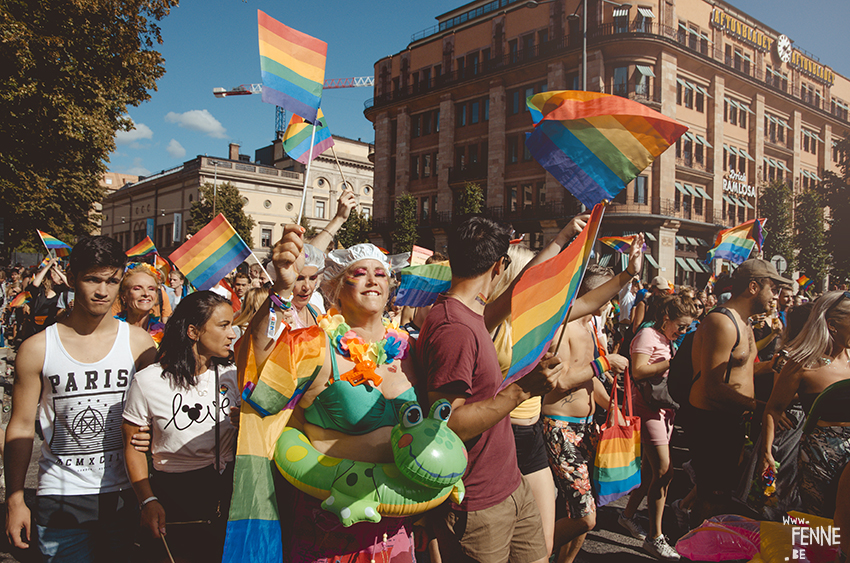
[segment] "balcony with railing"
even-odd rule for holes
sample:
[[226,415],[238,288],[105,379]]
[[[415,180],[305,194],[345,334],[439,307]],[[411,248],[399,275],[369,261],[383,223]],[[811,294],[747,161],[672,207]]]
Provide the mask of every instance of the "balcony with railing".
[[700,160],[694,157],[694,155],[689,153],[684,153],[680,156],[676,157],[676,162],[677,166],[683,167],[694,171],[711,174],[712,172],[711,168],[705,161],[705,159]]

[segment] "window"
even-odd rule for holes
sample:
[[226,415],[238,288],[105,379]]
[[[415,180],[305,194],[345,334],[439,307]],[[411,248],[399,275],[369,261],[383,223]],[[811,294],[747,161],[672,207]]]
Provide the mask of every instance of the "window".
[[512,94],[511,114],[514,115],[518,114],[520,110],[520,90],[515,90]]
[[315,201],[315,218],[325,219],[325,201]]
[[647,177],[642,175],[635,178],[634,195],[634,203],[643,205],[647,204]]
[[628,67],[615,67],[613,73],[613,89],[612,94],[623,97],[628,97]]
[[704,113],[704,94],[698,89],[696,93],[695,105],[695,109],[700,113]]
[[432,121],[433,119],[433,112],[426,112],[422,117],[422,135],[429,135],[432,133],[433,125]]
[[484,98],[483,101],[483,108],[484,110],[483,121],[489,121],[489,98]]
[[523,155],[523,160],[526,161],[531,161],[532,159],[532,155],[525,142],[525,137],[523,134],[521,137],[523,141],[523,148],[524,146]]
[[420,83],[424,89],[429,89],[431,86],[431,68],[421,70],[421,78]]
[[530,58],[534,56],[534,34],[529,34],[523,37],[523,55],[526,59]]
[[509,188],[509,208],[511,212],[516,212],[517,208],[517,187],[516,186]]
[[733,65],[736,70],[742,70],[744,61],[743,56],[743,52],[738,49],[734,49],[734,60]]
[[470,124],[478,124],[480,116],[479,114],[480,110],[480,105],[481,105],[479,101],[473,101],[470,106]]
[[419,178],[419,164],[420,162],[418,154],[417,156],[411,156],[410,173],[411,179],[415,180]]
[[532,208],[534,205],[534,192],[533,185],[528,184],[522,186],[523,199],[522,204],[524,209],[528,208]]
[[516,39],[510,40],[508,44],[509,48],[510,63],[516,63],[518,60],[518,43]]
[[430,207],[429,198],[424,196],[421,200],[420,211],[420,220],[424,222],[428,219]]
[[266,248],[270,248],[272,245],[272,228],[261,228],[261,247]]
[[434,131],[439,133],[440,129],[440,111],[439,109],[434,111]]
[[508,138],[507,146],[508,144],[508,163],[513,164],[518,162],[518,136],[512,136]]
[[683,85],[681,81],[677,79],[676,92],[676,104],[678,105],[682,105],[683,101]]
[[430,177],[431,173],[431,154],[426,154],[422,156],[423,161],[422,172],[422,177],[425,178]]
[[687,83],[687,87],[685,89],[683,94],[684,100],[684,107],[694,109],[694,89],[691,83]]
[[528,111],[528,107],[526,103],[525,103],[527,99],[535,94],[534,89],[534,87],[526,87],[525,90],[525,95],[521,105],[522,111],[526,112]]
[[422,115],[418,114],[411,118],[411,136],[414,138],[420,137],[421,133]]
[[467,125],[467,103],[456,104],[456,115],[457,127],[462,127]]
[[456,168],[459,170],[463,170],[465,166],[466,162],[465,151],[465,147],[456,147],[455,162]]

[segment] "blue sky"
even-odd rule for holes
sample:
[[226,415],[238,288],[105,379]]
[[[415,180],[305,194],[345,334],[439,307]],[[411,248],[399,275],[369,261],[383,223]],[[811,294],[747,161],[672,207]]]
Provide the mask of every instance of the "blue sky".
[[[242,154],[253,156],[255,149],[268,145],[274,138],[274,106],[262,102],[259,95],[217,99],[212,94],[213,87],[233,88],[243,83],[260,83],[256,12],[260,9],[293,28],[329,42],[326,78],[372,76],[375,61],[384,56],[397,53],[407,46],[412,34],[436,24],[435,16],[464,4],[463,0],[372,0],[365,2],[334,0],[276,0],[184,0],[161,23],[164,44],[158,48],[164,56],[166,72],[150,100],[128,110],[138,129],[117,136],[117,148],[107,165],[112,172],[147,175],[166,170],[202,154],[226,156],[229,142],[239,142]],[[781,33],[788,35],[796,45],[818,56],[823,63],[845,76],[850,76],[850,64],[846,54],[846,26],[850,19],[850,0],[816,0],[809,2],[782,0],[733,0],[732,4]],[[363,115],[364,102],[372,96],[372,88],[326,90],[323,95],[323,109],[333,133],[371,143],[375,135],[371,124]]]

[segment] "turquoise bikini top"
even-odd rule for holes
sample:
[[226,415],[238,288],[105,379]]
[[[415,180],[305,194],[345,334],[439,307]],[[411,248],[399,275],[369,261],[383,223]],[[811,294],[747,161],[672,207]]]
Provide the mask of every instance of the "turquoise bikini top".
[[386,399],[380,390],[365,384],[354,386],[348,382],[339,379],[335,353],[331,350],[332,367],[334,382],[325,389],[316,397],[311,405],[304,410],[305,419],[310,423],[325,429],[336,430],[347,434],[358,435],[366,434],[382,427],[393,427],[399,422],[398,415],[401,406],[408,401],[416,401],[417,397],[413,388],[408,389],[394,399]]

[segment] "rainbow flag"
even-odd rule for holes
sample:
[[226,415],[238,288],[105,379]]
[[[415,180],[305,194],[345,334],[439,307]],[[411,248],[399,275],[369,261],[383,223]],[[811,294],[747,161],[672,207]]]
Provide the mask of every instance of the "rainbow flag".
[[43,243],[49,252],[51,251],[55,252],[55,255],[59,257],[66,257],[70,255],[72,249],[69,245],[50,235],[37,229],[37,232]]
[[324,79],[327,50],[327,43],[288,27],[258,9],[259,49],[263,85],[262,92],[262,101],[279,106],[311,123],[316,120],[320,105]]
[[800,292],[806,292],[813,284],[813,280],[804,275],[800,275],[802,276],[796,280],[800,288]]
[[448,261],[424,265],[415,265],[400,269],[401,279],[396,295],[394,303],[397,306],[424,307],[433,304],[439,294],[449,289],[451,285],[451,269]]
[[31,298],[31,294],[29,292],[23,291],[16,295],[8,305],[11,308],[15,308],[20,307],[29,302]]
[[551,91],[530,96],[527,101],[535,126],[532,132],[526,135],[526,146],[534,158],[583,204],[590,208],[604,200],[612,200],[617,194],[658,156],[673,144],[686,131],[687,127],[637,102],[622,97],[599,93],[579,91]]
[[305,165],[311,160],[315,158],[334,145],[333,139],[321,108],[317,112],[315,137],[312,152],[310,143],[313,136],[312,125],[297,115],[292,115],[284,135],[283,142],[284,151],[293,159]]
[[594,207],[586,226],[571,244],[556,256],[525,271],[513,290],[511,301],[512,355],[511,365],[505,378],[500,386],[500,390],[530,372],[548,349],[558,328],[564,321],[581,283],[592,248],[595,242],[604,211],[604,205],[600,203]]
[[293,409],[322,368],[325,360],[327,338],[321,328],[316,326],[298,330],[285,330],[278,340],[269,358],[262,368],[262,374],[258,374],[251,339],[241,339],[237,350],[236,363],[244,389],[239,424],[232,501],[226,530],[223,563],[280,563],[283,559],[279,511],[275,493],[274,474],[277,470],[271,460],[277,439],[288,421]]
[[[631,245],[636,235],[632,235],[630,236],[621,237],[617,236],[603,237],[598,238],[599,242],[604,244],[621,253],[629,254]],[[646,252],[646,244],[644,243],[642,250]]]
[[755,245],[760,249],[763,242],[763,228],[766,218],[751,220],[734,227],[719,232],[713,248],[709,250],[704,263],[709,265],[713,259],[724,259],[736,264],[740,264],[748,259]]
[[170,264],[167,259],[163,258],[158,254],[154,254],[154,267],[162,271],[166,280],[172,269]]
[[128,257],[137,257],[146,256],[150,254],[158,254],[157,250],[153,242],[148,235],[143,240],[125,252]]
[[214,286],[250,255],[251,251],[227,220],[223,214],[219,215],[189,239],[168,257],[171,261],[198,290],[207,290]]

